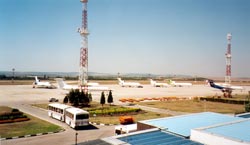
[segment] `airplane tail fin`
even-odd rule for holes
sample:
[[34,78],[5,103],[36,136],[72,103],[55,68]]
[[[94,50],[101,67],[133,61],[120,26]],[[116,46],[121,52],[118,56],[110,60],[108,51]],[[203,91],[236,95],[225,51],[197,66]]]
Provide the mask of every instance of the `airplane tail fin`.
[[39,80],[37,76],[35,76],[35,81],[36,83],[40,81]]
[[64,87],[65,85],[66,87],[66,84],[63,80],[62,78],[56,78],[55,80],[57,81],[58,85],[59,88],[63,89]]
[[117,78],[119,82],[119,85],[123,85],[124,82],[125,81],[121,80],[121,78]]
[[207,82],[209,86],[213,87],[214,85],[214,81],[212,80],[206,80],[206,82]]
[[151,78],[150,80],[150,84],[153,85],[155,85],[155,80],[154,82]]
[[166,81],[168,82],[167,83],[170,85],[174,84],[172,83],[174,82],[170,79]]

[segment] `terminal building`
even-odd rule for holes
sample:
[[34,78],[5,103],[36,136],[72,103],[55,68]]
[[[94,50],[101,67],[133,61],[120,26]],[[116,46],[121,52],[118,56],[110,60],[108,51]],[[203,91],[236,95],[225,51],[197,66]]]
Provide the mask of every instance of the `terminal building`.
[[183,144],[188,145],[199,145],[203,144],[210,145],[218,145],[216,144],[225,145],[250,145],[250,118],[248,118],[250,115],[235,116],[216,113],[210,112],[203,112],[201,113],[196,113],[171,117],[141,121],[137,122],[137,131],[132,133],[127,133],[122,135],[114,136],[93,141],[91,144],[91,141],[82,144],[86,145],[90,145],[94,142],[100,142],[100,145],[139,145],[141,144],[146,145],[175,145],[179,145]]

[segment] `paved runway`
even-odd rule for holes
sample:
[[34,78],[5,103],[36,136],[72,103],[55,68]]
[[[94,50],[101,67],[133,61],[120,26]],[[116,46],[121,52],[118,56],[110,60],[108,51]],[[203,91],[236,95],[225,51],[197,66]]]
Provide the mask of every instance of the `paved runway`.
[[[65,124],[53,119],[49,118],[46,111],[32,107],[28,104],[38,103],[42,103],[47,102],[50,97],[54,97],[62,101],[65,95],[69,91],[57,89],[47,89],[37,88],[33,89],[31,85],[0,85],[0,105],[3,106],[3,105],[18,108],[22,111],[42,119],[59,125],[67,130],[61,133],[40,136],[34,137],[17,139],[1,141],[0,145],[21,144],[19,145],[34,144],[38,145],[49,144],[61,144],[63,145],[74,144],[76,131],[70,128]],[[153,87],[149,85],[144,85],[144,88],[124,88],[117,85],[104,85],[113,89],[113,96],[115,104],[119,104],[119,98],[130,98],[153,97],[165,97],[169,96],[184,97],[207,96],[208,95],[223,95],[220,91],[205,85],[195,85],[191,87],[177,87],[159,88]],[[114,135],[114,126],[95,126],[97,129],[83,130],[78,131],[78,141],[82,142],[84,141],[106,137]],[[101,92],[92,92],[93,100],[98,101],[100,100]],[[233,94],[247,94],[250,89],[249,85],[244,91],[234,91]]]

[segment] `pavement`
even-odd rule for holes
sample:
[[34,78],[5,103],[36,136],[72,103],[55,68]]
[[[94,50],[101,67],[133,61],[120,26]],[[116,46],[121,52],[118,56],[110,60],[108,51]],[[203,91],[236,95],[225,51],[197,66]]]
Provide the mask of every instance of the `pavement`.
[[[58,98],[61,102],[68,91],[64,90],[56,89],[52,89],[32,88],[32,85],[0,85],[0,106],[9,106],[15,108],[39,118],[58,125],[64,128],[65,131],[58,133],[24,138],[20,138],[8,140],[4,140],[0,141],[0,145],[10,145],[14,144],[23,145],[31,144],[40,145],[57,144],[64,145],[75,144],[75,135],[77,131],[78,135],[77,138],[78,142],[82,142],[106,137],[113,136],[114,134],[114,126],[110,126],[92,125],[88,128],[80,130],[75,130],[71,128],[64,123],[51,118],[47,116],[47,111],[33,107],[29,104],[42,103],[47,103],[50,97]],[[117,85],[105,85],[112,89],[113,89],[113,95],[114,103],[124,105],[124,103],[119,102],[119,99],[124,98],[132,98],[155,97],[169,97],[167,96],[186,97],[204,96],[213,95],[223,95],[220,91],[205,85],[196,85],[189,87],[180,87],[158,88],[146,85],[142,88],[124,88]],[[183,112],[177,112],[169,110],[159,109],[149,107],[141,106],[136,106],[146,110],[170,114],[180,115]],[[101,92],[92,92],[93,100],[99,102],[100,100]],[[234,91],[233,94],[247,94],[250,89],[250,85],[242,91]]]

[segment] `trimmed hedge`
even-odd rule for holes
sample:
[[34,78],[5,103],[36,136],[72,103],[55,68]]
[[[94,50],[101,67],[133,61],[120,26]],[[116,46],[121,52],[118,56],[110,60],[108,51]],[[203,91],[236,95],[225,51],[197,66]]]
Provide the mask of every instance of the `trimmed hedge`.
[[12,112],[7,112],[0,114],[0,124],[3,123],[7,123],[18,122],[30,120],[29,118],[17,109],[12,109]]
[[88,111],[92,116],[93,114],[100,115],[110,115],[123,114],[137,112],[141,111],[141,109],[137,108],[104,108],[102,109],[98,109],[88,110]]
[[250,102],[243,100],[236,100],[232,99],[222,98],[208,97],[202,97],[199,99],[203,101],[204,100],[214,102],[218,102],[232,104],[241,104],[242,105],[247,104]]
[[18,118],[16,119],[10,119],[4,120],[0,120],[0,124],[7,123],[19,122],[31,120],[28,118]]

